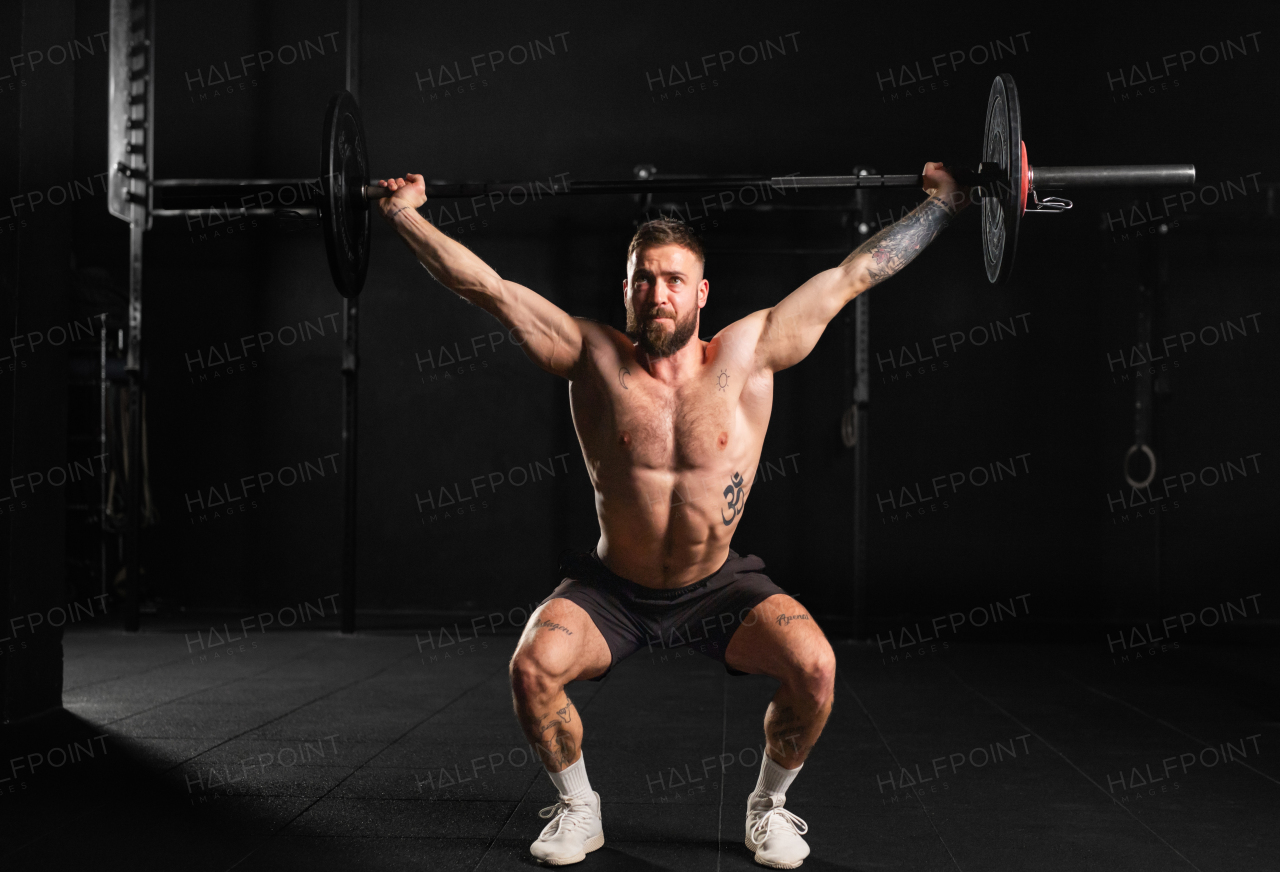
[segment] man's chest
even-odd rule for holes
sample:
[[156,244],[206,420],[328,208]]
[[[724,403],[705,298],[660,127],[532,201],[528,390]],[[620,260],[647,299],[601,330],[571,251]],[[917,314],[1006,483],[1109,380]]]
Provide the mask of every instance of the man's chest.
[[575,420],[587,450],[603,461],[612,459],[640,468],[676,471],[738,465],[758,453],[768,418],[772,383],[758,380],[748,385],[734,383],[725,373],[712,368],[676,387],[660,383],[634,365],[625,367],[614,385],[597,381],[592,390],[572,391]]
[[738,430],[737,397],[706,390],[707,385],[699,381],[676,389],[661,385],[637,385],[623,395],[615,397],[608,414],[602,424],[605,436],[640,465],[665,469],[698,468],[715,465],[730,452]]

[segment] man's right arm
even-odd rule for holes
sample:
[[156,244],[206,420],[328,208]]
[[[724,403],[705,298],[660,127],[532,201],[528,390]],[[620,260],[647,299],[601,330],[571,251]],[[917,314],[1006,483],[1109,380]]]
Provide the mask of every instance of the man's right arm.
[[432,276],[443,285],[491,314],[510,330],[529,358],[541,368],[555,375],[569,379],[583,354],[584,338],[579,322],[539,294],[519,284],[505,280],[491,267],[463,245],[440,231],[415,210],[425,202],[422,176],[410,173],[404,179],[387,180],[386,186],[397,192],[391,197],[377,201],[382,213]]

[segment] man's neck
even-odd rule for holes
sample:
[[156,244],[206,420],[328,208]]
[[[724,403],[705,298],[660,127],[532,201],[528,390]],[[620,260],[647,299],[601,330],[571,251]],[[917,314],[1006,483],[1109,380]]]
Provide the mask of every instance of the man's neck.
[[706,343],[694,335],[676,354],[661,358],[652,356],[637,346],[636,351],[637,359],[650,375],[660,382],[671,385],[679,384],[695,376],[704,364]]

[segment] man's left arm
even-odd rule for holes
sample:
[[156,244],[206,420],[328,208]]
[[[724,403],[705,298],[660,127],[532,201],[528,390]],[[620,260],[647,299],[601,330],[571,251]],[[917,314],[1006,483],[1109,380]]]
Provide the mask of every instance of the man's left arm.
[[812,351],[830,321],[856,296],[895,274],[917,257],[968,202],[968,190],[957,185],[941,164],[932,162],[925,165],[924,189],[930,196],[912,212],[875,234],[856,249],[838,266],[815,276],[767,311],[755,354],[760,365],[775,372],[797,364]]

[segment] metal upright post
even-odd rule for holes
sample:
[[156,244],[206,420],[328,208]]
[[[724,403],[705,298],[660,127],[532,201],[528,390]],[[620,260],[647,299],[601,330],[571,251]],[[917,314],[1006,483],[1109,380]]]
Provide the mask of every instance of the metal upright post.
[[[1150,488],[1158,473],[1157,451],[1158,437],[1155,416],[1157,378],[1154,372],[1142,373],[1139,369],[1134,377],[1134,442],[1124,457],[1124,478],[1133,495],[1156,501]],[[1137,348],[1146,350],[1150,354],[1152,336],[1159,303],[1168,274],[1167,249],[1163,235],[1155,235],[1143,246],[1140,256],[1140,276],[1137,288]],[[1162,614],[1170,607],[1164,597],[1161,546],[1162,535],[1161,514],[1156,512],[1146,528],[1147,544],[1150,549],[1150,557],[1137,581],[1146,587],[1138,593],[1137,599],[1144,611]],[[1162,376],[1159,383],[1162,388],[1166,383]],[[1146,455],[1139,460],[1138,454]]]
[[357,446],[358,332],[358,297],[346,301],[344,316],[344,341],[342,365],[344,415],[342,433],[344,464],[344,529],[342,567],[342,601],[341,633],[350,634],[355,632],[357,517]]
[[[101,328],[99,355],[99,456],[104,459],[108,452],[108,421],[107,406],[110,387],[107,371],[107,355],[108,327],[107,320],[104,316]],[[108,512],[107,495],[107,474],[99,476],[99,507],[98,526],[100,593],[104,597],[108,594],[107,565]]]
[[143,436],[142,290],[144,234],[151,224],[151,184],[154,162],[154,90],[151,79],[154,68],[154,11],[150,0],[111,0],[109,16],[108,210],[130,224],[129,284],[126,365],[128,390],[126,408],[128,439],[125,449],[126,499],[125,551],[125,631],[136,632],[139,628],[139,601],[141,590],[143,506],[144,491]]
[[[344,462],[344,518],[342,568],[342,596],[341,633],[352,634],[356,629],[357,553],[357,434],[359,297],[354,297],[345,301],[343,325],[344,335],[341,371],[343,378],[343,411],[342,443]],[[360,0],[347,0],[346,89],[359,99],[359,46]]]
[[[853,629],[856,636],[861,636],[866,628],[866,601],[868,586],[867,570],[869,486],[869,305],[870,301],[869,292],[863,292],[854,299],[855,333],[855,382],[853,398],[853,424],[855,457],[854,520],[854,572]],[[870,237],[874,231],[870,189],[857,189],[855,202],[858,214],[858,240]],[[856,168],[856,174],[875,174],[873,168]]]
[[125,632],[138,632],[140,625],[139,597],[141,577],[142,487],[142,428],[141,395],[142,391],[141,340],[143,243],[145,224],[138,222],[130,224],[130,251],[127,356],[126,360],[128,441],[126,446],[127,514],[125,545],[126,584],[125,597]]
[[864,293],[855,298],[856,382],[854,401],[856,436],[855,456],[854,585],[854,633],[860,635],[866,627],[865,614],[868,583],[867,569],[869,490],[869,383],[868,360],[869,330],[869,295]]

